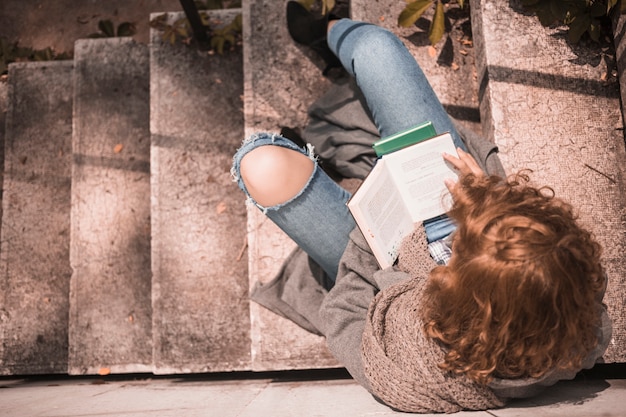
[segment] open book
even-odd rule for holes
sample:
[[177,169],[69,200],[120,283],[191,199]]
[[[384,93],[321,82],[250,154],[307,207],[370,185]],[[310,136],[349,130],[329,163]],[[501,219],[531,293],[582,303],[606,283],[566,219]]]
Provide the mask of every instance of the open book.
[[443,159],[442,152],[457,156],[456,149],[450,134],[446,133],[431,138],[382,156],[357,190],[347,203],[348,207],[382,268],[391,267],[397,258],[399,247],[404,237],[412,232],[416,223],[444,214],[451,205],[451,197],[444,183],[445,178],[458,179],[452,166]]

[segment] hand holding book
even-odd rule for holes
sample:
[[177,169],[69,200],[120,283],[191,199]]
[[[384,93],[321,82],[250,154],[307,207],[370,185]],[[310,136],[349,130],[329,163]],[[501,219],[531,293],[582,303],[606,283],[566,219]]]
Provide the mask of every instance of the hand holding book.
[[[458,156],[459,157],[443,152],[443,158],[455,168],[459,173],[461,178],[462,177],[469,174],[473,174],[477,177],[483,176],[485,174],[473,157],[468,153],[459,148],[456,148]],[[451,193],[457,183],[450,178],[446,178],[444,181],[446,186]]]
[[[473,169],[472,161],[468,161],[466,155],[452,156],[457,154],[451,135],[448,133],[422,140],[417,143],[382,155],[368,176],[347,203],[354,218],[382,268],[390,267],[396,260],[401,242],[414,228],[416,223],[443,215],[451,205],[450,193],[445,183],[447,179],[457,177],[457,169]],[[442,153],[447,153],[454,163],[450,162],[442,157]]]

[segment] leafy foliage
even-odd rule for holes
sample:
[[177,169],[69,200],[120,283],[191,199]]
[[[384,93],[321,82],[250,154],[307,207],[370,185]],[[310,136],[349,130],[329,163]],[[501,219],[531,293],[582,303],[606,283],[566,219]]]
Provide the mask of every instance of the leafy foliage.
[[[28,47],[20,47],[17,42],[11,43],[4,38],[0,38],[0,75],[5,74],[10,63],[24,61],[45,61],[71,59],[73,54],[69,52],[58,53],[49,47],[44,49],[39,50]],[[98,25],[99,31],[88,36],[90,38],[100,38],[129,36],[133,36],[136,32],[136,26],[130,22],[124,22],[120,24],[116,28],[113,22],[109,20],[99,20]]]
[[173,44],[179,41],[186,43],[190,42],[192,35],[192,30],[188,21],[187,18],[182,18],[178,19],[172,23],[168,23],[168,18],[167,14],[162,14],[150,20],[150,26],[162,32],[161,37],[163,41]]
[[[242,30],[242,18],[241,14],[236,15],[229,24],[217,27],[211,27],[210,17],[205,12],[199,12],[202,23],[208,30],[209,40],[209,46],[219,54],[223,54],[227,44],[232,48],[238,43]],[[163,14],[153,18],[150,22],[150,26],[162,32],[161,39],[172,44],[179,42],[189,45],[193,39],[193,32],[190,23],[186,17],[178,19],[169,24],[167,14]]]
[[118,37],[133,36],[137,32],[135,24],[130,22],[124,22],[118,25],[117,31],[114,24],[111,20],[100,20],[98,23],[99,32],[93,33],[88,36],[88,38],[99,38]]
[[[562,23],[568,26],[568,37],[571,43],[578,43],[582,37],[586,34],[594,41],[598,42],[603,34],[603,29],[607,18],[617,6],[618,0],[522,0],[522,4],[537,15],[542,25],[547,26],[557,23]],[[622,1],[621,6],[621,13],[626,12],[626,1]]]
[[[429,40],[433,46],[440,41],[445,32],[445,13],[444,0],[407,0],[408,4],[401,12],[398,18],[398,25],[402,27],[410,27],[416,23],[424,14],[427,11],[434,7],[434,14],[429,26]],[[464,6],[464,0],[456,0],[456,2],[462,9]]]
[[38,50],[27,47],[20,47],[17,42],[13,43],[8,42],[5,38],[0,38],[0,75],[7,73],[9,63],[24,61],[43,61],[56,60],[71,59],[71,53],[58,53],[49,47],[44,49]]
[[212,29],[212,35],[210,41],[210,45],[213,50],[217,51],[218,54],[223,54],[225,45],[230,44],[232,48],[236,45],[237,39],[242,32],[242,16],[240,14],[235,17],[231,23],[221,28]]

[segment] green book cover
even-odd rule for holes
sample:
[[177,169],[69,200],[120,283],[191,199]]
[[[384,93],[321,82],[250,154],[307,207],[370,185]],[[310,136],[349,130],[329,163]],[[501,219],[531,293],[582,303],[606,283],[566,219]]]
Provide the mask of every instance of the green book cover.
[[429,121],[424,123],[387,137],[381,139],[373,144],[373,147],[378,157],[395,151],[430,138],[437,135],[431,121]]

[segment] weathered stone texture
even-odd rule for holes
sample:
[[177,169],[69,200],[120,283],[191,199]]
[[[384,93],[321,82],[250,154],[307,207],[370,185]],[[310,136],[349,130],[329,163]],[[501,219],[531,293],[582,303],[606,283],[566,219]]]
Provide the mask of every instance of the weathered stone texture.
[[474,55],[469,14],[451,3],[446,13],[450,17],[451,31],[445,34],[433,48],[428,38],[428,20],[432,14],[432,9],[428,10],[423,18],[412,27],[402,28],[397,23],[400,13],[408,2],[400,0],[383,0],[379,1],[363,0],[351,0],[352,19],[370,22],[386,28],[398,36],[416,59],[444,107],[449,114],[468,127],[476,130],[480,130],[480,121],[478,97],[477,93],[478,89],[474,63]]
[[[5,161],[5,132],[6,118],[8,103],[8,83],[4,80],[0,80],[0,184],[4,183],[3,182]],[[1,195],[0,198],[0,220],[2,213]],[[0,228],[1,226],[1,219],[0,221]]]
[[73,144],[71,262],[73,270],[71,293],[69,372],[73,374],[94,374],[104,367],[115,373],[152,371],[150,236],[149,107],[149,55],[147,47],[133,42],[129,37],[77,41],[75,49],[74,123]]
[[12,64],[9,69],[8,110],[6,118],[6,151],[0,255],[0,374],[32,374],[63,373],[67,371],[69,291],[71,273],[69,259],[70,221],[70,180],[72,112],[72,61]]
[[[617,65],[617,75],[619,82],[621,101],[622,115],[623,119],[626,119],[626,14],[614,13],[613,20],[613,25],[614,43]],[[607,77],[611,77],[612,74],[607,73]]]
[[[246,212],[243,195],[229,176],[232,157],[243,137],[243,74],[241,50],[227,51],[222,55],[211,55],[181,44],[170,45],[161,41],[159,32],[153,31],[151,49],[152,217],[153,319],[154,360],[156,373],[206,372],[245,370],[250,369],[250,329],[247,252],[244,247],[246,234]],[[240,11],[234,10],[211,13],[213,25],[230,22]],[[168,18],[172,21],[183,16],[171,13]]]
[[[330,85],[330,81],[322,76],[323,62],[307,48],[295,44],[290,38],[285,23],[285,12],[286,2],[257,0],[243,3],[244,31],[244,48],[245,132],[246,136],[258,131],[278,132],[282,126],[303,127],[307,124],[307,109],[314,100],[323,94]],[[339,366],[328,351],[323,338],[311,334],[283,318],[251,302],[252,340],[252,368],[256,370],[321,368]],[[248,213],[249,275],[251,288],[256,282],[267,282],[271,280],[290,251],[295,245],[285,234],[258,212],[257,208],[249,207]]]
[[536,17],[522,12],[518,2],[472,1],[474,39],[476,44],[482,116],[486,135],[497,143],[505,167],[510,174],[525,168],[533,169],[532,180],[536,183],[553,187],[557,195],[571,202],[580,215],[580,221],[593,232],[603,247],[603,261],[609,277],[609,285],[605,300],[614,323],[613,340],[605,356],[607,362],[623,362],[626,357],[626,270],[624,266],[624,254],[626,250],[626,157],[617,83],[605,83],[602,78],[606,68],[599,64],[599,50],[568,44],[559,28],[543,28]]
[[[284,369],[301,369],[339,367],[338,363],[327,349],[325,339],[305,331],[294,323],[272,313],[256,303],[252,302],[250,306],[252,322],[252,369],[256,371]],[[248,209],[249,244],[250,270],[251,286],[258,282],[268,282],[273,278],[288,255],[295,247],[295,243],[287,238],[278,227],[253,206]]]

